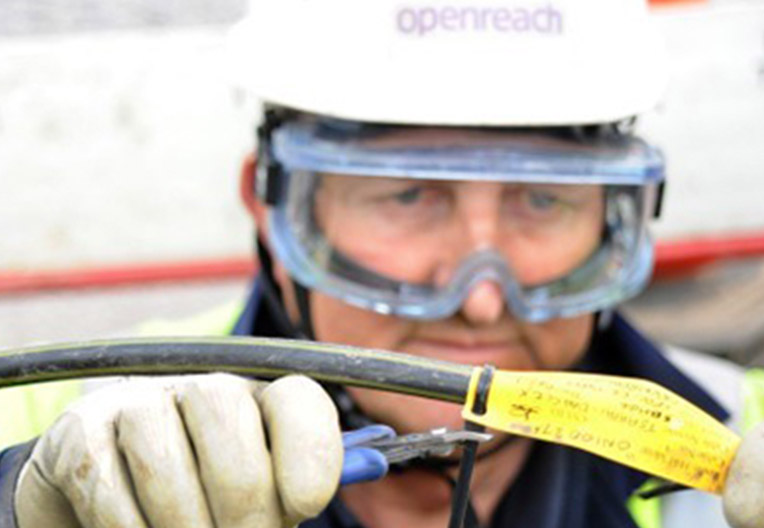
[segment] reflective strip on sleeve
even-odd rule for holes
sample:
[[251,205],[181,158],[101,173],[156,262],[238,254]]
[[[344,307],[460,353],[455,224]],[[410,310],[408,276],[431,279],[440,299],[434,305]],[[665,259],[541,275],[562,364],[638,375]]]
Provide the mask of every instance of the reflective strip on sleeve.
[[654,479],[649,479],[632,494],[627,501],[626,505],[633,519],[639,528],[662,528],[661,509],[661,498],[643,499],[637,495],[644,491],[657,487],[661,482]]
[[171,336],[175,337],[188,336],[224,336],[230,334],[243,310],[243,303],[237,301],[227,303],[190,317],[178,320],[151,320],[139,326],[139,334],[144,337],[155,336]]
[[741,425],[743,434],[748,431],[758,424],[764,421],[764,370],[760,369],[751,369],[746,371],[743,377],[743,409]]

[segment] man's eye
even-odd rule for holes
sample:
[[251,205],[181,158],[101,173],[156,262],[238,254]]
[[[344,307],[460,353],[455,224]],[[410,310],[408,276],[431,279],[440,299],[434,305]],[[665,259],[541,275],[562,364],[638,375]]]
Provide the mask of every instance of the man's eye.
[[531,206],[537,209],[543,210],[547,210],[553,207],[559,203],[557,197],[551,194],[537,191],[528,191],[528,200]]
[[392,197],[399,203],[405,205],[409,205],[414,203],[418,201],[421,197],[422,191],[422,187],[412,187],[396,194]]

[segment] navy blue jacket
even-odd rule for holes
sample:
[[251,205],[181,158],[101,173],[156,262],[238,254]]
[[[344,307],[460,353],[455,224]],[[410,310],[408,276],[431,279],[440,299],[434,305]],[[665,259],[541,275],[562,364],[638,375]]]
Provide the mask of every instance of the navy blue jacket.
[[[490,528],[528,527],[539,528],[636,528],[625,505],[627,498],[648,478],[644,474],[584,452],[558,445],[536,442],[529,457],[514,483],[505,493],[491,521]],[[622,318],[616,315],[607,329],[598,332],[577,370],[643,378],[658,383],[689,400],[720,420],[725,420],[729,414],[710,395],[671,364],[653,344],[642,336]],[[31,451],[29,443],[11,448],[0,454],[0,528],[15,528],[12,509],[14,485],[21,467]],[[232,333],[237,335],[280,336],[274,316],[262,300],[260,284],[256,283],[246,307]],[[336,498],[319,517],[301,524],[302,528],[362,528],[362,526]]]

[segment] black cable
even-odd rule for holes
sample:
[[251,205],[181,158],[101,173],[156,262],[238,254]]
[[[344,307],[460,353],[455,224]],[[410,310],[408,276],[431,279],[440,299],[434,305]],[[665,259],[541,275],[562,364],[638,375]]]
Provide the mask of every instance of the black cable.
[[[464,523],[466,527],[473,528],[479,528],[479,523],[477,515],[472,505],[471,501],[467,501]],[[435,470],[435,473],[445,479],[452,489],[452,493],[455,493],[457,485],[457,481],[446,473]]]
[[417,357],[403,354],[324,343],[280,339],[245,337],[220,337],[216,338],[186,337],[172,338],[120,339],[49,345],[0,352],[0,388],[32,383],[99,376],[181,374],[218,372],[223,371],[246,376],[270,379],[294,373],[302,373],[317,380],[390,391],[448,401],[463,403],[467,395],[472,366]]

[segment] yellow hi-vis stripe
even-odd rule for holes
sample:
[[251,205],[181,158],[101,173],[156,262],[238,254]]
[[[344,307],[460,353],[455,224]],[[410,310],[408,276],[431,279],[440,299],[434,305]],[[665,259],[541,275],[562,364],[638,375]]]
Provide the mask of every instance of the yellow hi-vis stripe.
[[29,440],[40,434],[52,424],[59,415],[68,405],[82,394],[83,382],[75,380],[9,388],[0,392],[0,449]]

